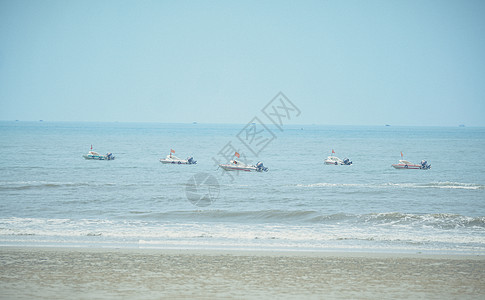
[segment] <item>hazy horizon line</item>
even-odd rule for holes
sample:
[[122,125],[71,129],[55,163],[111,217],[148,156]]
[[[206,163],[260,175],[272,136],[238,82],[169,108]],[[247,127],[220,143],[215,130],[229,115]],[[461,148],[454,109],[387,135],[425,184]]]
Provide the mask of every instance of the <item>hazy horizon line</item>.
[[[47,120],[39,119],[41,120],[0,120],[0,122],[19,122],[40,123],[44,122],[57,123],[122,123],[145,124],[184,124],[188,125],[192,124],[195,125],[199,124],[208,125],[245,125],[249,123],[230,123],[218,122],[214,123],[206,122],[173,122],[151,121],[69,121]],[[363,127],[367,126],[374,127],[430,127],[452,127],[450,128],[459,127],[474,127],[476,128],[485,127],[485,125],[468,125],[464,124],[450,125],[413,125],[391,124],[340,124],[318,123],[297,123],[293,124],[285,124],[282,126],[352,126]],[[270,123],[263,123],[266,125],[274,126],[274,124]]]

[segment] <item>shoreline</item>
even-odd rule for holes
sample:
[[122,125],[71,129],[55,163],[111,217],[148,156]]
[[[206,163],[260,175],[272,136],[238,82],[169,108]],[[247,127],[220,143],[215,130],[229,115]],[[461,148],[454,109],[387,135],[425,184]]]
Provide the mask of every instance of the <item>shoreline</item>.
[[109,247],[92,247],[48,246],[0,246],[0,253],[4,251],[21,251],[58,252],[103,253],[113,252],[126,253],[135,253],[152,255],[156,254],[175,255],[205,255],[214,256],[219,255],[242,256],[263,256],[276,257],[280,256],[299,257],[310,257],[323,258],[328,257],[375,258],[407,258],[412,259],[416,258],[429,259],[444,259],[465,260],[469,259],[476,260],[485,260],[485,255],[481,254],[456,254],[430,253],[428,252],[424,253],[418,252],[414,253],[404,252],[388,252],[364,251],[340,251],[334,250],[324,251],[302,250],[270,250],[263,249],[259,250],[249,249],[206,249],[184,248],[149,248]]
[[102,299],[124,298],[135,299],[183,298],[198,299],[241,299],[281,298],[374,299],[378,298],[479,299],[485,298],[485,256],[473,256],[385,253],[312,252],[215,250],[129,249],[122,248],[0,247],[0,288],[4,297],[10,299],[85,299],[89,298]]

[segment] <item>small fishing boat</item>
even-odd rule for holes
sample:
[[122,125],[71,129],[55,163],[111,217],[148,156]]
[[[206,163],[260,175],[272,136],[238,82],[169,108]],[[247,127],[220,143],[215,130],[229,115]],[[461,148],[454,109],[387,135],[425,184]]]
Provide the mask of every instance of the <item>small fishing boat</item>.
[[328,165],[351,165],[352,163],[348,158],[344,158],[343,160],[335,156],[330,156],[323,162]]
[[332,148],[332,154],[331,156],[328,156],[327,159],[323,160],[326,165],[350,165],[353,163],[348,158],[344,158],[343,160],[335,156],[333,156],[334,153],[335,155],[335,151]]
[[194,160],[193,157],[189,157],[186,159],[181,159],[173,155],[176,152],[173,150],[171,150],[170,154],[164,159],[160,159],[160,162],[164,164],[189,164],[187,165],[195,164],[198,162]]
[[253,171],[260,172],[267,172],[268,168],[264,166],[262,162],[259,162],[255,165],[248,165],[239,161],[234,159],[235,160],[231,160],[228,164],[218,164],[220,165],[218,166],[227,171],[244,171],[249,172]]
[[430,166],[427,162],[428,161],[422,160],[420,164],[414,164],[406,160],[399,160],[399,164],[392,164],[392,168],[393,167],[396,169],[420,169],[427,170],[431,168],[431,164]]
[[105,155],[101,155],[98,153],[94,151],[89,151],[88,154],[83,155],[83,156],[85,159],[98,160],[114,160],[115,158],[112,153],[108,153]]
[[160,162],[164,164],[195,164],[198,162],[194,160],[193,157],[189,157],[186,159],[181,159],[173,155],[166,155],[168,156],[164,159],[160,159]]

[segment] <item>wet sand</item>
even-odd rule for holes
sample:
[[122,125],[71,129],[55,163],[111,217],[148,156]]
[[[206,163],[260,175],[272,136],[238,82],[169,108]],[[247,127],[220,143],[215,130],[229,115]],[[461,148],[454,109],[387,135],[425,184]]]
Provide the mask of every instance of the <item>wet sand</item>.
[[51,248],[24,248],[0,247],[0,299],[157,299],[166,298],[199,299],[264,298],[359,299],[417,299],[485,299],[485,256],[462,256],[387,254],[282,252],[185,250],[105,249]]

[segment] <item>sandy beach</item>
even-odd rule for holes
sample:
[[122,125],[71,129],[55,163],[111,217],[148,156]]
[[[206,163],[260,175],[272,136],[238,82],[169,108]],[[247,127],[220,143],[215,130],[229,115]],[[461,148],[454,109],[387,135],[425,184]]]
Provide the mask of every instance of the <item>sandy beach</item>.
[[460,256],[392,254],[283,252],[185,250],[42,248],[26,248],[0,247],[0,287],[2,299],[111,299],[115,298],[132,299],[187,298],[209,299],[216,298],[281,298],[372,299],[381,298],[394,299],[398,298],[447,299],[483,299],[485,295],[485,258],[481,256]]

